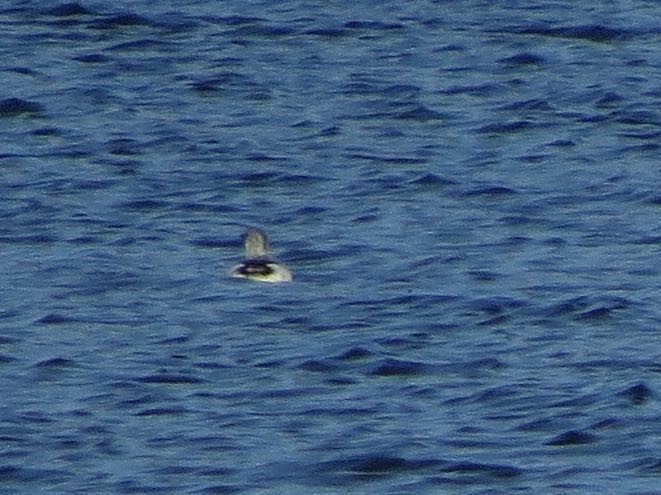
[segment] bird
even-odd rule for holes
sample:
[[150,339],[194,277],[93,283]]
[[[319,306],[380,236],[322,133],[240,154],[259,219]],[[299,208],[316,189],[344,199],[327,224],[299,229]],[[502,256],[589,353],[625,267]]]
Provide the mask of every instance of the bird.
[[231,269],[230,274],[233,278],[241,278],[255,281],[275,283],[280,282],[293,282],[293,274],[290,269],[270,258],[270,251],[268,238],[265,232],[257,228],[251,227],[243,235],[243,239],[246,253],[246,257],[244,261],[236,265]]

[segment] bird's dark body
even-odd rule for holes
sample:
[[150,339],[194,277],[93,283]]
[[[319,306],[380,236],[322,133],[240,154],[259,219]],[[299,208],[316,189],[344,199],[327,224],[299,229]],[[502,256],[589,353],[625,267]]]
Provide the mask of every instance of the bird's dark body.
[[251,259],[249,260],[245,260],[237,270],[237,272],[243,275],[248,276],[252,276],[258,275],[265,276],[270,275],[274,273],[274,270],[268,265],[273,262],[267,260]]

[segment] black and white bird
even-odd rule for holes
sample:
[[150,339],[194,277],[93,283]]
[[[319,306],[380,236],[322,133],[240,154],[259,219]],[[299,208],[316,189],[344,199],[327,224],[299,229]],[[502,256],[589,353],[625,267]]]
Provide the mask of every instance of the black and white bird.
[[255,228],[250,228],[244,233],[243,237],[246,254],[246,259],[242,262],[232,268],[230,275],[236,278],[242,278],[256,281],[276,283],[277,282],[291,282],[293,279],[293,273],[285,266],[271,259],[269,255],[270,251],[268,238],[262,230]]

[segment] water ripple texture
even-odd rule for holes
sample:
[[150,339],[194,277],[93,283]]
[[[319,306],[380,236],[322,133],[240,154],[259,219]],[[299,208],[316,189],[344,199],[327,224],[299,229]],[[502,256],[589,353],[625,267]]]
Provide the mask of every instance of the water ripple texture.
[[[641,0],[618,2],[371,2],[65,1],[7,0],[0,7],[0,251],[0,494],[439,494],[657,494],[661,485],[661,309],[661,219],[659,3]],[[293,284],[257,284],[228,277],[229,269],[244,256],[240,235],[250,225],[268,231],[277,258],[295,271]]]

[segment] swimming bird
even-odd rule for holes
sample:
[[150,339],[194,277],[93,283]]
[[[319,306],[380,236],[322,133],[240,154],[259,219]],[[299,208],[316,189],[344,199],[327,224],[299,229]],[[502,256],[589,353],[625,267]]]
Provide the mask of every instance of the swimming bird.
[[287,267],[276,262],[269,257],[269,244],[267,236],[262,230],[255,228],[250,228],[244,233],[243,237],[246,254],[246,259],[242,262],[232,268],[230,275],[236,278],[241,278],[263,282],[291,282],[293,279],[293,274]]

